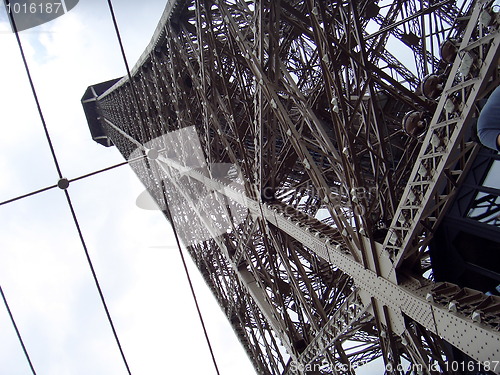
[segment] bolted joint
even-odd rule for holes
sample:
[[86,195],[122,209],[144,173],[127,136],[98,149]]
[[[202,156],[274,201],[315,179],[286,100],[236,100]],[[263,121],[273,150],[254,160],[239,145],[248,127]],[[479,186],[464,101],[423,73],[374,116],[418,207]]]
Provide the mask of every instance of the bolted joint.
[[69,181],[68,179],[63,177],[64,178],[59,179],[57,183],[57,185],[60,189],[65,190],[69,187]]

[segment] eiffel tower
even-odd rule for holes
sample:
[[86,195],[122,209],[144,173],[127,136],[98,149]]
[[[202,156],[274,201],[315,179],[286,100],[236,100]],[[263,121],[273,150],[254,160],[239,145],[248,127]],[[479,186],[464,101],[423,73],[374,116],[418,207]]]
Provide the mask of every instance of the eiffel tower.
[[475,122],[487,97],[500,82],[498,68],[500,36],[498,6],[490,1],[411,0],[403,1],[235,0],[177,1],[169,1],[149,45],[128,76],[90,86],[81,100],[94,141],[118,148],[173,226],[214,295],[259,374],[360,374],[362,366],[378,359],[388,374],[500,374],[500,224],[499,155],[475,142]]

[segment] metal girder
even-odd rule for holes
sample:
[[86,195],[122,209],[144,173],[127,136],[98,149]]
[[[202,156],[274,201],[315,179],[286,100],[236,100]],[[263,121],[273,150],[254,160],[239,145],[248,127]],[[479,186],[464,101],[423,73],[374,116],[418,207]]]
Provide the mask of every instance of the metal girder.
[[[474,145],[464,144],[463,136],[475,111],[474,102],[485,94],[484,90],[490,82],[489,77],[494,77],[497,69],[500,52],[500,34],[497,23],[492,29],[481,24],[480,16],[484,10],[484,3],[478,2],[470,18],[459,49],[423,143],[421,150],[385,240],[384,247],[394,263],[392,272],[400,266],[404,260],[425,247],[432,237],[433,229],[439,224],[446,210],[442,207],[451,201],[460,177],[464,170],[463,164],[459,170],[453,170],[457,162],[457,156],[466,152]],[[466,67],[466,57],[478,54],[474,63],[477,67]],[[442,193],[442,187],[452,175],[452,185]]]
[[[486,362],[500,357],[497,300],[456,286],[436,284],[422,277],[422,263],[429,261],[426,248],[477,152],[477,146],[463,139],[464,130],[474,111],[474,103],[498,81],[493,67],[498,55],[498,24],[478,25],[485,2],[421,1],[349,1],[283,0],[276,0],[169,1],[152,41],[132,71],[133,81],[124,78],[96,99],[104,130],[125,157],[142,156],[142,162],[130,164],[157,202],[171,201],[173,223],[181,234],[192,257],[225,312],[259,373],[278,374],[301,372],[296,366],[331,364],[317,367],[319,373],[354,374],[357,366],[382,356],[386,364],[394,368],[406,361],[430,372],[450,372],[445,362],[454,358],[448,349],[448,343],[474,360]],[[425,138],[406,135],[400,125],[405,113],[417,110],[434,114]],[[440,100],[426,99],[419,90],[424,75],[436,71],[447,80]],[[462,40],[456,60],[450,68],[438,58],[438,43],[448,38]],[[464,73],[460,61],[464,53],[477,58],[470,72]],[[450,99],[459,96],[464,105],[451,108]],[[408,65],[403,47],[413,61]]]
[[332,345],[338,341],[342,335],[348,332],[352,332],[354,325],[359,323],[362,319],[370,320],[366,311],[369,306],[365,306],[362,302],[357,292],[353,291],[330,319],[317,334],[314,339],[301,354],[298,359],[298,363],[305,364],[311,363],[317,357],[323,353]]
[[[188,169],[178,162],[163,156],[161,152],[157,159],[162,165],[166,165],[201,183],[209,190],[217,192],[243,207],[247,208],[253,217],[260,217],[301,243],[322,258],[328,261],[352,277],[361,294],[365,306],[370,305],[370,298],[374,298],[380,305],[388,308],[390,321],[395,334],[402,335],[407,331],[404,320],[405,315],[461,350],[475,360],[482,362],[491,362],[500,355],[500,349],[497,344],[500,339],[500,333],[493,328],[489,328],[483,324],[473,322],[471,317],[464,316],[427,301],[427,295],[431,293],[432,284],[415,286],[410,283],[397,284],[377,275],[372,271],[363,267],[345,247],[343,243],[330,239],[321,232],[315,230],[305,219],[305,215],[297,216],[295,211],[291,208],[280,211],[280,207],[273,207],[268,204],[262,204],[246,196],[240,191],[195,169]],[[463,341],[462,337],[473,337],[482,336],[482,349],[477,351],[472,338],[471,342]],[[284,335],[283,328],[277,323],[271,323],[278,335]],[[267,308],[260,306],[268,321],[275,321],[271,315],[266,315]],[[315,339],[321,342],[323,336],[330,332],[327,328]],[[286,345],[289,352],[293,353],[290,343]],[[389,258],[384,261],[390,269]],[[225,247],[219,242],[220,248]],[[219,237],[213,233],[213,238]]]

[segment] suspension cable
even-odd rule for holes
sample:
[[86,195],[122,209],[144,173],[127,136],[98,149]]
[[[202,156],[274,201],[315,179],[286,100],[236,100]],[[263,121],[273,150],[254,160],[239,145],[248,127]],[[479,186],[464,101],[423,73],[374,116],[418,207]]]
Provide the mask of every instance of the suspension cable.
[[[203,316],[199,306],[197,298],[182,250],[177,230],[169,208],[168,199],[167,195],[164,193],[166,209],[166,213],[169,218],[183,266],[195,304],[205,337],[217,375],[220,375],[217,363],[208,333],[205,325]],[[141,112],[137,92],[131,74],[122,41],[119,29],[113,8],[111,0],[107,0],[115,30],[124,63],[126,68],[129,81],[130,82],[133,96],[137,109],[141,123],[140,125],[145,125],[146,123]]]
[[[141,156],[136,159],[131,159],[127,161],[123,162],[92,172],[86,174],[69,180],[68,182],[70,183],[84,179],[116,168],[130,163],[137,160],[144,158],[146,156]],[[59,186],[55,184],[44,188],[38,189],[32,192],[28,193],[0,202],[0,206],[19,200],[41,193],[53,189]]]
[[[33,97],[36,103],[37,108],[39,115],[45,134],[52,156],[59,178],[62,178],[62,174],[48,130],[35,87],[33,82],[27,61],[24,52],[16,24],[14,19],[13,12],[7,11],[11,25],[15,35],[20,52],[27,75],[32,92]],[[4,3],[7,10],[10,6],[10,0],[4,0]]]
[[[87,261],[108,320],[127,371],[129,375],[132,375],[120,342],[95,270],[75,211],[68,191],[64,189],[65,194],[73,219],[76,228],[86,256]],[[28,78],[33,97],[35,101],[39,115],[50,150],[59,178],[62,180],[63,176],[48,129],[25,55],[14,18],[12,14],[8,12],[10,21],[14,32]],[[171,220],[172,227],[183,266],[189,285],[208,346],[216,372],[220,374],[217,363],[203,318],[181,246],[178,234],[172,219]],[[128,64],[111,0],[107,0],[118,40],[123,60],[126,66],[127,74],[132,86],[132,90],[134,99],[141,122],[145,124],[140,108],[136,90],[132,80],[130,69]],[[29,363],[32,373],[36,374],[10,310],[3,292],[0,287],[1,294],[8,311],[17,334]],[[0,206],[15,201],[55,188],[57,185],[53,185],[48,187],[34,191],[0,203]],[[76,181],[129,163],[129,160],[70,180],[70,182]],[[3,0],[7,8],[10,4],[10,0]],[[168,215],[170,218],[170,211],[167,203],[167,209]]]
[[1,286],[0,287],[0,292],[11,321],[13,326],[15,330],[19,341],[21,345],[26,358],[32,371],[33,375],[36,375],[36,373],[32,363],[21,335],[9,306],[5,295]]
[[[68,191],[64,189],[68,204],[76,227],[93,277],[96,286],[110,326],[112,330],[114,337],[129,375],[131,375],[131,372],[120,342],[110,314],[101,288],[88,251],[78,220],[69,195]],[[49,145],[53,160],[58,173],[59,179],[62,179],[63,177],[50,136],[45,120],[35,87],[32,80],[30,70],[25,56],[24,51],[13,15],[11,12],[7,12],[15,35],[22,58],[29,81],[33,96],[35,100],[40,118],[43,126],[47,141]],[[10,0],[3,0],[7,9],[10,4]],[[43,192],[48,189],[42,189]]]
[[195,292],[191,278],[182,249],[179,238],[169,206],[167,194],[164,191],[165,211],[167,216],[171,224],[177,246],[181,259],[183,266],[189,285],[196,308],[198,315],[204,334],[211,356],[215,369],[217,374],[220,375],[216,359],[211,343],[201,310],[199,306],[197,296]]
[[86,257],[89,266],[96,286],[103,306],[110,326],[111,328],[125,366],[129,375],[131,375],[131,372],[117,333],[106,302],[91,259],[89,253],[88,249],[86,245],[81,228],[79,223],[69,194],[67,190],[64,190],[70,210],[82,244]]

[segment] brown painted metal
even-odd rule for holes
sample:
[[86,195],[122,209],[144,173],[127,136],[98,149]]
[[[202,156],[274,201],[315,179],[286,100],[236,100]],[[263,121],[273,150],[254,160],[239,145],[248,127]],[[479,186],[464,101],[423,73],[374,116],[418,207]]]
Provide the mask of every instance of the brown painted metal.
[[[425,373],[454,373],[447,364],[455,358],[449,343],[472,359],[485,362],[500,358],[498,325],[473,320],[465,305],[454,312],[439,287],[423,276],[428,262],[427,245],[461,179],[446,177],[466,172],[475,149],[460,132],[474,111],[454,108],[456,115],[439,115],[447,106],[447,96],[458,90],[473,103],[489,89],[486,73],[496,75],[498,25],[479,26],[479,14],[491,4],[477,1],[282,1],[170,1],[152,42],[133,71],[133,82],[123,79],[97,99],[104,129],[126,159],[138,150],[145,154],[153,141],[183,129],[194,128],[204,161],[199,172],[183,172],[172,160],[172,149],[160,149],[159,159],[131,165],[159,203],[168,199],[175,226],[187,237],[207,232],[212,236],[187,245],[188,251],[223,309],[259,374],[297,373],[308,369],[323,373],[355,374],[357,367],[381,357],[393,374],[403,373],[398,367],[418,366]],[[461,50],[479,48],[483,65],[475,76],[457,82],[460,51],[452,64],[439,58],[440,42],[463,39]],[[207,223],[208,204],[203,198],[211,194],[226,205],[238,194],[235,205],[249,214],[222,233]],[[425,188],[433,192],[423,209],[415,199],[408,207],[407,200],[423,159],[431,178]],[[430,127],[424,138],[407,135],[401,123],[410,110],[427,114]],[[432,72],[448,83],[440,99],[427,99],[420,91],[420,83]],[[237,187],[215,175],[215,165],[235,165],[241,178]],[[477,331],[482,334],[473,345],[452,342],[457,330],[468,334]],[[478,353],[476,344],[489,343],[490,349]],[[404,224],[409,217],[418,221],[418,225]],[[198,194],[195,208],[189,194]],[[139,102],[135,103],[132,89],[137,91]],[[456,326],[447,332],[446,321]],[[446,169],[437,164],[447,159]]]

